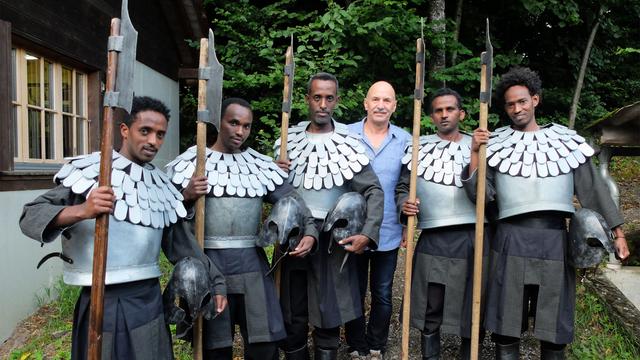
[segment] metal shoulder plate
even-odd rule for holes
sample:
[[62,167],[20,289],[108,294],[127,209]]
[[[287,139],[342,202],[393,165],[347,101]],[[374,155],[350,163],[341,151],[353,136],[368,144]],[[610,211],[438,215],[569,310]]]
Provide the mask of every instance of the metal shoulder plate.
[[[207,149],[206,156],[205,174],[208,178],[208,196],[220,197],[225,196],[250,197],[261,197],[266,195],[268,191],[273,191],[276,186],[283,184],[288,175],[276,165],[271,157],[261,154],[253,149],[249,148],[243,152],[230,154]],[[195,171],[196,165],[196,146],[193,146],[167,164],[167,172],[172,182],[180,188],[186,187]]]
[[526,132],[518,131],[507,126],[495,130],[489,142],[487,149],[488,165],[501,173],[516,177],[554,177],[569,173],[587,161],[594,153],[593,148],[586,143],[584,138],[574,131],[564,126],[556,124],[549,124],[536,131]]
[[[451,186],[462,187],[462,183],[460,176],[462,170],[470,161],[470,154],[471,138],[469,135],[462,133],[463,137],[459,142],[454,142],[442,139],[435,134],[431,135],[421,136],[418,157],[417,175],[423,178],[427,181],[443,185]],[[412,148],[410,141],[405,151],[405,155],[402,159],[402,163],[406,165],[408,169],[411,169]]]
[[[126,221],[136,225],[141,225],[156,228],[163,228],[177,222],[177,219],[186,216],[186,211],[182,203],[183,198],[181,194],[171,183],[168,177],[160,170],[150,163],[141,166],[132,162],[114,150],[112,166],[111,183],[116,199],[113,216],[120,221]],[[71,189],[73,193],[86,197],[94,189],[98,187],[98,180],[100,164],[100,152],[95,152],[91,154],[70,158],[68,163],[64,165],[54,177],[55,182]]]
[[[287,149],[291,163],[289,175],[289,181],[294,187],[312,190],[330,189],[336,186],[341,186],[362,170],[370,161],[366,154],[366,150],[360,141],[360,136],[349,131],[347,125],[334,121],[334,132],[328,134],[319,141],[310,141],[306,132],[309,122],[303,121],[288,130],[288,140]],[[274,145],[277,154],[281,145],[279,138]]]

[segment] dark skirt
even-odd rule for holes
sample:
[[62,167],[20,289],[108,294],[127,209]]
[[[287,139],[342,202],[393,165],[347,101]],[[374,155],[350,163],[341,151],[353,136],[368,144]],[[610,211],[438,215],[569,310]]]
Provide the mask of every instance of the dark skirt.
[[[104,294],[104,306],[102,352],[102,359],[135,360],[173,359],[171,337],[164,320],[162,300],[158,278],[106,286]],[[87,359],[90,297],[90,287],[84,287],[76,304],[73,322],[72,347],[72,359]]]
[[[263,248],[246,248],[244,249],[226,249],[216,250],[206,249],[205,253],[213,260],[225,277],[228,295],[242,295],[241,297],[235,296],[230,296],[229,301],[233,303],[214,319],[205,322],[203,338],[204,348],[209,349],[216,349],[232,346],[236,324],[246,324],[247,343],[273,342],[286,338],[286,333],[283,321],[282,313],[276,292],[273,275],[265,276],[270,269]],[[229,310],[231,308],[243,314],[231,314]]]
[[[474,247],[475,237],[475,225],[461,225],[441,228],[423,230],[415,250],[411,294],[411,326],[422,331],[425,326],[429,294],[429,283],[440,284],[444,286],[443,317],[440,332],[466,337],[470,337],[471,327]],[[488,268],[488,246],[484,245],[483,250],[484,255],[483,268],[483,298],[485,293]],[[485,225],[485,244],[488,244],[488,231]]]
[[[487,296],[487,306],[485,310],[485,328],[497,334],[519,338],[528,325],[528,315],[535,316],[534,335],[539,340],[560,344],[567,344],[573,340],[574,328],[575,293],[575,271],[566,261],[567,236],[563,218],[558,218],[557,224],[552,228],[529,227],[526,222],[500,222],[491,246],[490,277]],[[524,301],[525,285],[529,288],[533,287],[537,288],[537,298],[531,300],[532,308],[527,310],[528,302]]]

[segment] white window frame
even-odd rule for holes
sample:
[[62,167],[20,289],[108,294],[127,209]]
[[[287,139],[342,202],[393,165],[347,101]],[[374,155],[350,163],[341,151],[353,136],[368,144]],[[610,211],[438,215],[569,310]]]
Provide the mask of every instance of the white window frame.
[[[12,99],[12,112],[17,108],[16,130],[17,147],[17,153],[14,153],[14,163],[43,164],[58,164],[64,162],[64,145],[63,116],[70,116],[73,124],[72,147],[72,153],[66,156],[77,156],[88,152],[89,121],[87,116],[88,106],[88,74],[56,61],[15,46],[16,73],[11,75],[16,77],[17,99]],[[28,105],[27,63],[26,54],[38,57],[40,81],[40,106]],[[29,158],[29,125],[28,112],[29,108],[40,112],[40,158]],[[62,111],[62,67],[71,70],[71,97],[73,105],[70,113]],[[53,113],[53,129],[54,153],[52,159],[46,159],[45,136],[45,112]],[[46,62],[52,63],[52,80],[50,85],[53,89],[52,94],[52,109],[44,108],[44,67]],[[83,75],[82,88],[83,99],[77,99],[77,74]],[[82,143],[77,145],[78,121],[84,121]],[[78,114],[79,100],[82,104],[83,114]],[[84,151],[80,152],[78,145],[82,145]]]

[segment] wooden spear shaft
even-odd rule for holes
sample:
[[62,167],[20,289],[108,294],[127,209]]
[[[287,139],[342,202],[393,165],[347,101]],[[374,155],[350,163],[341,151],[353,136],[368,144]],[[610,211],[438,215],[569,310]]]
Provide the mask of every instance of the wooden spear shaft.
[[[205,122],[197,121],[196,156],[196,163],[195,176],[198,177],[204,176],[205,172],[206,140],[207,126]],[[200,247],[204,249],[205,197],[201,196],[196,200],[195,207],[195,233],[196,239]],[[193,360],[201,360],[203,356],[202,337],[203,339],[203,321],[202,316],[198,316],[193,327]],[[198,82],[198,112],[207,110],[207,79],[200,79]],[[208,38],[202,38],[200,42],[200,47],[199,66],[201,69],[208,66]]]
[[[482,144],[479,149],[479,156],[477,170],[476,222],[474,252],[474,267],[472,307],[472,324],[471,341],[470,358],[474,360],[478,359],[479,353],[479,336],[482,284],[483,256],[484,232],[485,189],[486,185],[486,144]],[[479,127],[483,129],[488,129],[488,102],[480,102],[480,110]],[[481,68],[481,93],[486,92],[487,65],[483,64]]]
[[[281,144],[279,152],[279,160],[288,160],[287,148],[289,121],[291,108],[289,111],[282,111],[281,122],[281,134],[280,136]],[[283,101],[287,101],[291,104],[292,89],[290,89],[290,84],[289,77],[294,75],[285,73],[284,77],[283,94]],[[281,266],[279,262],[275,268],[274,279],[276,289],[278,296],[280,295],[281,277]],[[293,60],[293,46],[288,46],[285,57],[285,65],[288,65],[292,66]],[[275,252],[276,256],[282,256],[282,255],[276,243]]]
[[[413,241],[415,228],[416,216],[409,216],[407,222],[406,245],[404,288],[403,310],[402,317],[402,333],[401,356],[402,360],[407,360],[409,355],[409,336],[410,314],[410,303],[412,271],[412,265],[414,250],[414,245]],[[416,197],[417,169],[421,114],[422,110],[422,99],[414,98],[413,117],[412,144],[412,153],[410,179],[409,197],[408,200],[415,203]],[[423,66],[417,62],[416,65],[416,90],[422,82],[423,76]],[[422,38],[416,41],[416,46],[418,54],[424,51]]]
[[[93,260],[92,280],[90,304],[88,359],[93,360],[100,360],[102,353],[102,333],[104,302],[104,294],[108,241],[109,214],[101,214],[96,219]],[[99,186],[111,186],[112,153],[113,149],[113,107],[105,106],[103,110],[103,120],[101,136],[101,154],[99,180]],[[118,55],[117,51],[109,51],[106,78],[106,91],[109,92],[115,89]],[[110,28],[110,36],[120,36],[120,19],[112,18]]]

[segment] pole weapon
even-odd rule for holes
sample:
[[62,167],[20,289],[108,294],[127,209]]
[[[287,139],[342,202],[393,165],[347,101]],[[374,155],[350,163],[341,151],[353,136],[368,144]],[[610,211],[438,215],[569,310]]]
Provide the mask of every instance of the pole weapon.
[[[479,150],[479,157],[477,171],[476,223],[475,232],[474,257],[474,267],[472,307],[472,320],[471,339],[470,358],[474,360],[478,359],[479,353],[479,335],[481,304],[483,259],[484,225],[485,196],[487,163],[486,162],[486,144],[481,144]],[[486,43],[485,50],[481,55],[481,68],[480,105],[479,128],[484,129],[488,129],[488,110],[491,104],[493,48],[490,41],[489,26],[489,18],[486,21]]]
[[[196,144],[196,162],[195,177],[201,177],[205,175],[207,123],[214,125],[218,131],[220,127],[222,94],[224,67],[219,63],[215,51],[214,32],[209,28],[208,38],[202,38],[200,42],[199,67],[197,127]],[[205,197],[200,195],[195,204],[195,236],[200,247],[204,248],[205,206]],[[203,320],[201,315],[195,320],[193,338],[193,359],[201,360],[203,355],[202,344]]]
[[[128,11],[128,0],[122,0],[121,19],[113,18],[110,25],[110,35],[108,41],[108,55],[106,81],[106,88],[103,105],[103,122],[101,134],[101,154],[99,180],[99,186],[111,186],[112,153],[113,149],[113,108],[118,107],[130,112],[133,99],[133,78],[137,40],[137,32],[131,22]],[[92,360],[100,360],[102,353],[102,333],[106,268],[108,241],[109,214],[102,214],[96,217],[90,304],[88,358]]]
[[[425,52],[424,35],[422,30],[421,37],[416,40],[416,69],[413,111],[412,150],[409,196],[408,200],[415,203],[416,199],[417,167],[421,116],[424,96]],[[409,216],[407,220],[406,245],[404,288],[404,297],[402,317],[402,333],[401,356],[402,360],[407,360],[409,355],[409,334],[410,312],[410,302],[412,271],[412,265],[414,249],[413,239],[415,228],[416,216]]]
[[[287,149],[289,120],[291,115],[292,97],[293,86],[295,67],[293,45],[293,33],[290,40],[290,46],[286,49],[284,72],[283,98],[282,107],[280,143],[279,159],[283,160],[287,160]],[[274,276],[274,280],[277,293],[280,294],[281,270],[281,264],[277,262]],[[275,245],[275,252],[276,256],[285,256],[280,253],[279,246]]]

